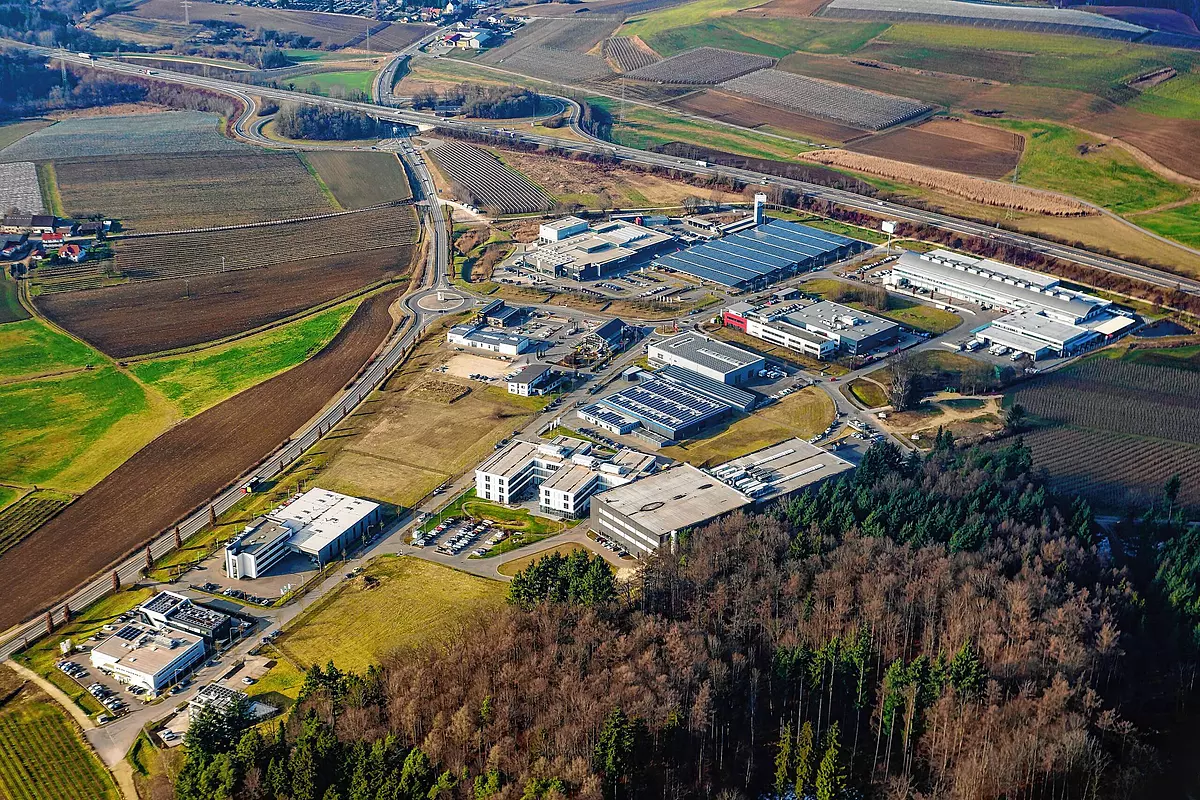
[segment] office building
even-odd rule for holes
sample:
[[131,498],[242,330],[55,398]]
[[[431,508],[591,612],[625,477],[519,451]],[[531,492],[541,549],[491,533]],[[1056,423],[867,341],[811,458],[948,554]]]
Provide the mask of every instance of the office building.
[[722,316],[724,324],[776,345],[786,347],[817,359],[829,359],[839,354],[862,355],[899,340],[900,326],[889,320],[832,301],[822,301],[811,304],[796,303],[785,305],[755,306],[744,302],[734,304],[725,309]]
[[228,639],[231,633],[232,619],[224,613],[195,604],[188,597],[169,591],[163,591],[140,606],[139,611],[148,623],[156,627],[180,631],[201,636],[211,643]]
[[451,344],[484,350],[508,356],[516,356],[528,350],[531,344],[530,340],[524,337],[493,330],[478,324],[453,326],[447,334],[447,340]]
[[95,646],[90,653],[90,662],[98,669],[112,673],[120,682],[141,687],[156,694],[178,681],[205,659],[209,648],[204,637],[177,630],[159,630],[147,624],[130,622],[121,626],[117,632]]
[[669,234],[623,220],[614,220],[590,226],[575,218],[566,218],[577,221],[563,228],[571,233],[551,238],[556,233],[545,224],[541,226],[540,243],[527,250],[522,256],[523,265],[542,274],[579,281],[597,280],[627,266],[640,257],[645,258],[674,241],[674,237]]
[[739,386],[750,382],[765,366],[765,359],[761,356],[730,344],[716,340],[695,332],[686,332],[665,340],[649,345],[647,353],[649,362],[677,366],[702,376],[730,385]]
[[539,396],[552,391],[562,382],[562,375],[548,365],[535,363],[524,366],[506,379],[509,393],[520,396]]

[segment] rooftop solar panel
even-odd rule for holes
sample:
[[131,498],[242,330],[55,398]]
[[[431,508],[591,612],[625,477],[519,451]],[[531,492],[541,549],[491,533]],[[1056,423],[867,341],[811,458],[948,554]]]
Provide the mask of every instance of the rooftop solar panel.
[[765,249],[756,249],[750,248],[734,237],[711,242],[709,248],[716,251],[726,253],[736,258],[749,259],[755,259],[776,269],[785,269],[795,264],[793,259],[769,252]]
[[812,227],[784,220],[775,219],[768,222],[764,227],[774,231],[786,231],[802,235],[826,242],[836,247],[841,247],[852,244],[855,240],[838,234]]
[[726,286],[733,287],[738,286],[743,280],[721,272],[686,262],[672,256],[659,259],[658,263],[669,268]]
[[794,260],[798,262],[823,255],[831,250],[819,243],[805,241],[778,235],[772,231],[760,230],[746,232],[748,242],[753,242],[755,246],[773,246],[786,249],[792,256]]
[[687,263],[694,263],[726,274],[741,280],[753,280],[759,278],[763,275],[763,271],[751,268],[750,264],[744,265],[735,264],[730,261],[730,257],[701,248],[676,253],[676,258]]
[[745,249],[756,254],[764,253],[783,258],[791,264],[797,263],[795,248],[789,244],[786,245],[771,241],[764,237],[760,238],[738,234],[719,240],[724,243]]

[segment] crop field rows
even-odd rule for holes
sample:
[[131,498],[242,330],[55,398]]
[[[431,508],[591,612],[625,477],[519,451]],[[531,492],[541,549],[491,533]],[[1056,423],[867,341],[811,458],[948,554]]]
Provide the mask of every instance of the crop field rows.
[[30,213],[39,213],[43,211],[43,204],[35,165],[31,162],[16,162],[0,165],[0,210],[6,211],[13,208]]
[[111,779],[94,755],[82,745],[65,716],[46,701],[26,701],[0,711],[0,795],[13,800],[113,800],[119,796]]
[[213,232],[171,234],[118,241],[115,245],[115,269],[120,276],[136,280],[180,277],[265,267],[294,260],[298,257],[318,258],[412,244],[416,228],[411,212],[389,207],[326,218]]
[[661,58],[647,48],[638,47],[630,37],[611,37],[604,41],[602,49],[604,57],[617,67],[620,72],[628,72],[657,63]]
[[[101,216],[119,220],[125,232],[148,232],[235,225],[328,213],[334,209],[297,155],[290,153],[238,152],[106,157],[55,160],[55,173],[66,212],[77,217]],[[263,187],[286,187],[288,191],[269,191]]]
[[112,269],[113,259],[86,261],[80,264],[68,264],[37,267],[31,274],[31,281],[40,294],[62,292],[101,287],[108,277],[106,270]]
[[27,495],[0,512],[0,555],[26,537],[70,502],[65,496],[46,491],[35,491]]
[[906,0],[902,5],[890,0],[833,0],[817,15],[835,18],[933,22],[1090,36],[1104,38],[1135,39],[1148,31],[1145,27],[1074,9],[1044,8],[946,0]]
[[429,151],[440,169],[444,171],[448,179],[460,186],[476,198],[478,205],[505,213],[517,213],[546,210],[554,203],[547,193],[521,174],[507,167],[495,156],[463,143],[448,141]]
[[398,156],[394,153],[333,151],[310,151],[302,157],[318,174],[343,208],[354,210],[411,199],[412,193],[406,174]]
[[530,46],[521,49],[497,62],[497,66],[532,76],[548,80],[586,81],[610,77],[613,73],[605,60],[576,52],[539,46]]
[[1021,156],[1025,142],[1021,135],[1001,129],[946,119],[935,119],[916,126],[907,126],[881,135],[862,138],[846,148],[850,150],[921,165],[995,179],[1005,176],[1015,168]]
[[806,77],[774,69],[766,69],[721,82],[720,89],[752,97],[808,115],[813,115],[860,128],[879,130],[907,121],[933,110],[932,106],[913,100]]
[[506,44],[484,55],[481,60],[486,63],[499,63],[518,50],[534,46],[585,53],[609,35],[619,25],[620,19],[607,17],[598,18],[587,18],[540,19],[527,24]]
[[653,64],[627,73],[628,77],[643,80],[677,84],[700,85],[715,85],[755,71],[770,68],[777,62],[774,58],[743,53],[711,47],[699,47]]
[[246,151],[249,147],[225,137],[220,133],[220,119],[216,114],[194,111],[174,111],[151,114],[89,117],[63,120],[29,135],[0,151],[0,164],[21,161],[41,161],[74,157],[91,157],[121,155]]

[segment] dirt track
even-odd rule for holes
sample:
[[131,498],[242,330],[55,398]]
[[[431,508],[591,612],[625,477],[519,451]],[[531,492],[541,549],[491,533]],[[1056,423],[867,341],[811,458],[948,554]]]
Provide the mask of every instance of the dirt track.
[[183,279],[134,282],[105,288],[41,295],[35,302],[47,317],[106,353],[118,358],[172,349],[218,339],[264,325],[363,288],[375,281],[397,276],[408,269],[413,247],[399,247],[289,262],[265,268],[212,274]]
[[0,580],[4,601],[0,605],[0,631],[23,621],[122,557],[138,548],[218,492],[313,417],[356,373],[384,340],[394,324],[387,309],[398,293],[391,291],[369,298],[327,347],[304,364],[240,394],[184,422],[158,437],[42,528],[0,558]]

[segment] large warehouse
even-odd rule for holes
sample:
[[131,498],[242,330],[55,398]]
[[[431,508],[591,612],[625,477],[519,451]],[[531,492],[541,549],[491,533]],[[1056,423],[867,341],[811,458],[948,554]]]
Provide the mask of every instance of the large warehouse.
[[318,488],[314,488],[255,520],[225,546],[226,574],[232,579],[261,577],[291,552],[304,554],[320,566],[346,552],[354,541],[362,539],[370,527],[381,520],[381,508],[377,503]]
[[654,251],[672,242],[674,236],[626,221],[614,220],[590,226],[573,216],[556,222],[542,225],[538,244],[527,250],[520,258],[524,266],[544,274],[580,281],[597,280],[628,264],[638,257],[645,259]]
[[791,439],[730,461],[709,470],[712,475],[760,503],[789,495],[853,469],[853,465],[829,451],[799,439]]
[[765,360],[762,356],[694,332],[685,332],[666,340],[649,345],[647,352],[650,362],[679,366],[690,371],[728,385],[740,386],[750,382],[758,372],[765,368]]
[[841,260],[867,247],[863,242],[800,224],[776,219],[755,226],[750,229],[697,245],[654,260],[657,266],[692,275],[698,278],[731,288],[746,290],[762,288],[787,277]]
[[753,306],[747,303],[736,303],[723,311],[723,323],[766,341],[804,353],[816,359],[830,358],[841,352],[852,355],[862,355],[897,340],[900,334],[899,325],[889,320],[832,301],[822,301],[810,305],[796,304],[784,306]]

